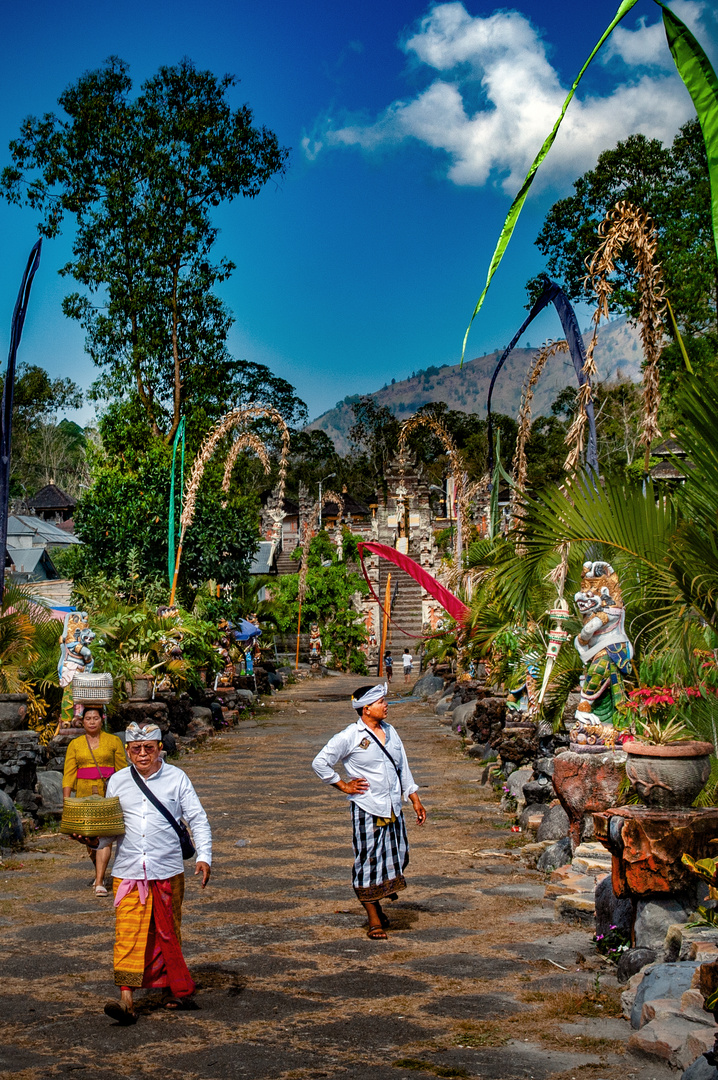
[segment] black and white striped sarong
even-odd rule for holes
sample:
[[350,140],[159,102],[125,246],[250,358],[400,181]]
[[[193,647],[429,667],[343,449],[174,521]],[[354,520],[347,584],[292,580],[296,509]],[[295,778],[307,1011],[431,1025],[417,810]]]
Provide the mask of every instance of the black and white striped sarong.
[[351,806],[355,860],[353,865],[352,882],[359,901],[378,901],[407,887],[403,873],[409,861],[409,848],[406,827],[402,814],[385,825],[377,825],[378,818],[368,813],[352,801]]

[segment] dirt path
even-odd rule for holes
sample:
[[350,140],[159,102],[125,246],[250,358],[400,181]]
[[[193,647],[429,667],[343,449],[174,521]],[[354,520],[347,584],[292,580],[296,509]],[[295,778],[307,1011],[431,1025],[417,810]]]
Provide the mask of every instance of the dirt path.
[[58,836],[34,840],[31,850],[0,865],[0,974],[2,978],[0,1075],[29,1080],[72,1073],[104,1080],[255,1078],[286,1080],[411,1080],[438,1076],[549,1080],[665,1080],[670,1070],[623,1055],[629,1025],[617,1018],[615,981],[602,975],[596,995],[596,974],[607,969],[590,947],[589,932],[553,922],[553,909],[542,902],[544,882],[538,873],[524,870],[510,857],[508,823],[490,792],[477,784],[478,770],[427,708],[415,703],[392,703],[389,718],[401,732],[430,820],[421,830],[407,813],[412,852],[407,891],[388,909],[395,927],[387,942],[369,942],[350,882],[351,848],[349,814],[343,796],[317,782],[309,763],[327,737],[353,720],[347,698],[357,681],[336,677],[293,686],[259,709],[256,718],[182,761],[210,816],[216,841],[213,879],[204,894],[189,875],[183,925],[186,957],[199,985],[200,1012],[173,1015],[145,1003],[139,1024],[126,1030],[113,1025],[100,1011],[111,995],[112,903],[92,898],[89,865],[72,842]]

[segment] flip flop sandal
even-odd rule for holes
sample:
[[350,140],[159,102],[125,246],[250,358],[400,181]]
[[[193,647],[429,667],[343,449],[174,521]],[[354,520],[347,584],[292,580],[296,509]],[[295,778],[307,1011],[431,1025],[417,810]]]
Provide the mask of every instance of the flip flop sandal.
[[367,932],[367,937],[371,940],[387,940],[387,935],[382,925],[378,927],[375,926],[370,928]]
[[104,1007],[104,1013],[109,1017],[117,1022],[121,1026],[130,1026],[136,1023],[138,1019],[138,1014],[120,1002],[113,1000],[109,1000]]
[[107,896],[108,892],[107,888],[103,885],[99,885],[94,887],[95,896],[102,897]]

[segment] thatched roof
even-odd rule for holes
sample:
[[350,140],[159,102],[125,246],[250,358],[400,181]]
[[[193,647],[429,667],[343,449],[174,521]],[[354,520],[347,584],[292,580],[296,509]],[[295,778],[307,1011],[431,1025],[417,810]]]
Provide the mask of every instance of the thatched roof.
[[76,500],[61,490],[54,484],[48,484],[28,500],[28,507],[35,509],[67,509],[76,507]]

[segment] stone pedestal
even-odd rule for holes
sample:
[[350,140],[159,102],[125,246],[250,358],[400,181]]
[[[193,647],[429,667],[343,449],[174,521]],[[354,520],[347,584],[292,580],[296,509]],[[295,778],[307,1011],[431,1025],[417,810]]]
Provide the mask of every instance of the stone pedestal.
[[36,781],[37,768],[44,763],[45,753],[39,742],[39,733],[25,729],[24,731],[0,731],[0,790],[4,790],[11,799],[21,790],[33,791]]
[[612,878],[616,897],[657,897],[695,891],[696,878],[680,860],[685,852],[697,860],[714,856],[716,847],[709,842],[718,836],[718,808],[670,810],[638,806],[610,807],[594,815],[596,838],[612,853]]
[[618,797],[619,789],[625,775],[626,754],[622,751],[605,751],[600,754],[581,754],[569,751],[556,755],[554,760],[553,785],[557,796],[569,818],[569,832],[575,848],[581,842],[585,815],[594,815],[611,807]]
[[169,730],[169,712],[167,704],[163,701],[157,699],[153,701],[140,702],[134,701],[125,701],[118,706],[111,719],[114,732],[121,732],[133,721],[140,725],[152,723],[157,724],[163,733]]

